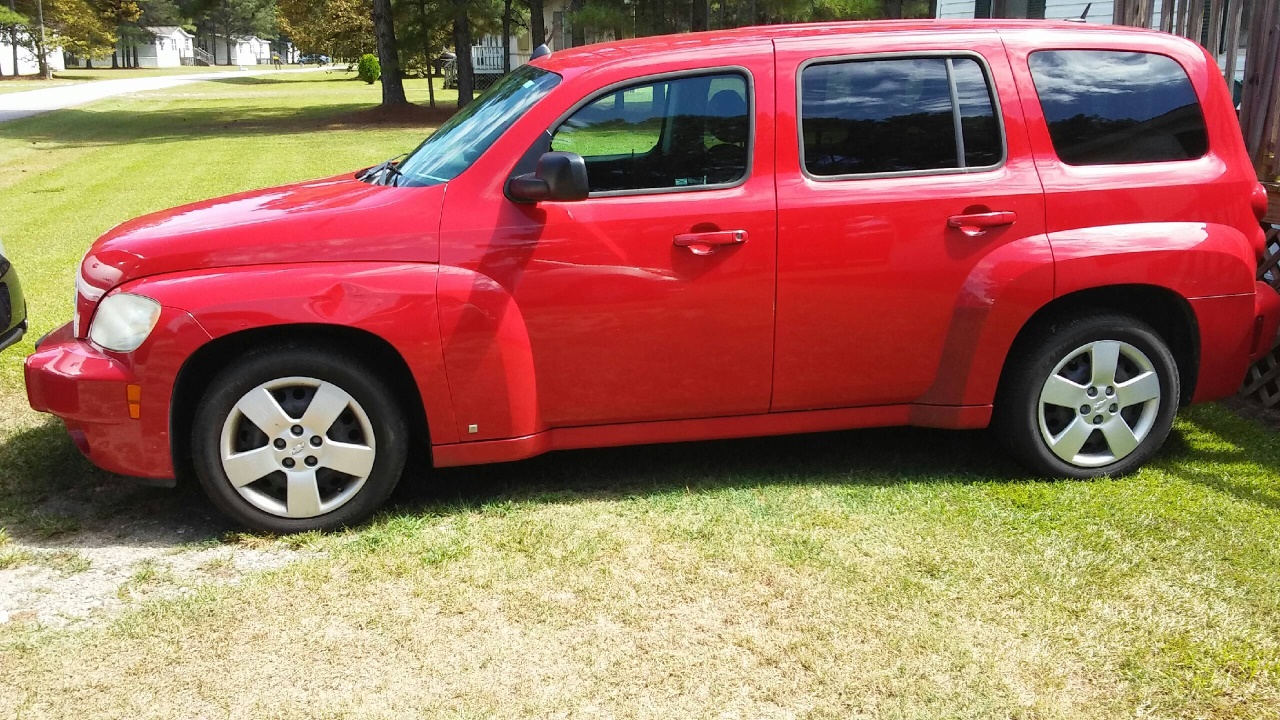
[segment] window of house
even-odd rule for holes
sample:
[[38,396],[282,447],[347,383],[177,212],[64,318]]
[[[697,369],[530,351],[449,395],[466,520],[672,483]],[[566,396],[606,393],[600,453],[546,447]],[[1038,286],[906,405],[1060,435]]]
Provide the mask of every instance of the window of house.
[[750,132],[750,94],[745,76],[737,73],[722,73],[665,80],[632,86],[595,98],[563,122],[554,132],[551,150],[577,153],[585,159],[591,192],[611,192],[681,188],[730,184],[745,179],[748,167]]
[[886,59],[842,61],[810,65],[801,72],[801,130],[804,168],[817,177],[979,169],[999,165],[1004,155],[1002,131],[984,67],[971,57],[907,57]]
[[1028,60],[1055,151],[1063,162],[1074,165],[1116,164],[1186,160],[1203,156],[1207,150],[1207,131],[1198,99],[1185,71],[1173,58],[1149,53],[1105,51],[1059,50],[1033,52]]

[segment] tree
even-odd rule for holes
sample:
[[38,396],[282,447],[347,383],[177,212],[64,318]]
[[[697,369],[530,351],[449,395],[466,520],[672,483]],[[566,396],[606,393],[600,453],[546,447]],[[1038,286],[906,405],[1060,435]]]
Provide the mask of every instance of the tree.
[[458,93],[457,108],[462,109],[473,99],[474,89],[474,70],[471,52],[472,39],[469,12],[469,3],[465,0],[451,0],[454,12],[452,24],[454,45],[456,54],[457,87]]
[[27,32],[19,34],[18,41],[37,58],[42,76],[50,77],[47,56],[57,47],[81,57],[105,57],[115,45],[117,38],[110,22],[102,16],[101,10],[85,0],[43,0],[42,7],[34,0],[19,0],[15,4],[15,9],[29,18],[43,16],[43,34],[39,23],[29,24]]
[[376,46],[372,18],[372,5],[370,0],[277,0],[280,29],[291,38],[298,47],[310,52],[324,53],[332,57],[355,58],[373,50]]
[[11,46],[14,78],[18,76],[18,32],[26,32],[30,24],[28,17],[14,10],[14,0],[10,0],[10,7],[0,7],[0,32],[8,36]]
[[536,47],[547,42],[548,38],[546,32],[543,0],[527,0],[527,4],[530,16],[529,26],[531,33],[533,47]]
[[403,78],[400,69],[391,4],[391,0],[372,0],[372,19],[380,64],[382,69],[381,81],[382,85],[382,106],[408,105],[403,85]]

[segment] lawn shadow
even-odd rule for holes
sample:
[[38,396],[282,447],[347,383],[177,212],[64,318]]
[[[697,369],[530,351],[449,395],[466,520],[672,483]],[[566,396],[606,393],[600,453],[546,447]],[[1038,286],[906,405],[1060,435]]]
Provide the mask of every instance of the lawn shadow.
[[[1013,463],[990,432],[910,428],[884,428],[812,434],[556,452],[520,462],[433,470],[423,463],[409,469],[386,512],[396,515],[448,514],[508,501],[577,502],[682,492],[703,493],[720,489],[791,485],[860,485],[1007,483],[1038,482]],[[14,536],[37,548],[78,548],[106,545],[175,546],[216,540],[237,528],[208,501],[192,479],[172,489],[151,487],[95,469],[76,450],[59,422],[53,420],[14,434],[0,445],[0,518]],[[1196,443],[1176,429],[1152,465],[1175,470],[1179,477],[1278,511],[1280,500],[1272,491],[1234,482],[1223,468],[1233,463],[1259,462],[1259,454],[1233,448],[1233,444],[1262,442],[1273,432],[1222,408],[1191,414],[1191,433],[1211,433],[1225,442]],[[1280,475],[1274,452],[1263,455],[1268,470]]]
[[1191,423],[1196,434],[1204,433],[1227,442],[1197,443],[1175,426],[1155,464],[1166,469],[1176,464],[1179,477],[1247,502],[1253,503],[1274,511],[1280,511],[1280,483],[1271,483],[1264,487],[1254,486],[1238,479],[1230,470],[1233,465],[1253,465],[1261,467],[1269,478],[1280,478],[1280,454],[1277,450],[1275,425],[1259,419],[1256,408],[1240,407],[1241,400],[1229,399],[1216,408],[1198,408],[1183,416]]
[[[440,107],[432,109],[414,105],[402,110],[384,111],[375,104],[361,102],[329,103],[299,106],[268,106],[251,104],[215,107],[190,106],[137,112],[124,109],[100,110],[88,108],[67,108],[51,114],[20,119],[0,124],[0,138],[35,143],[50,143],[67,148],[95,147],[139,143],[153,144],[201,139],[310,133],[326,130],[359,129],[370,127],[420,129],[424,138],[452,115],[453,109]],[[211,82],[249,81],[257,78],[229,78]]]

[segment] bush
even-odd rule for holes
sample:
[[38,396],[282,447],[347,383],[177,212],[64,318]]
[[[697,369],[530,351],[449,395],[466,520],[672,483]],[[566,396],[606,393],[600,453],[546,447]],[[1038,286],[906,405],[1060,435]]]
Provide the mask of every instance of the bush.
[[380,63],[376,56],[372,54],[365,54],[360,57],[358,64],[357,71],[357,76],[368,84],[372,84],[380,79],[381,74]]

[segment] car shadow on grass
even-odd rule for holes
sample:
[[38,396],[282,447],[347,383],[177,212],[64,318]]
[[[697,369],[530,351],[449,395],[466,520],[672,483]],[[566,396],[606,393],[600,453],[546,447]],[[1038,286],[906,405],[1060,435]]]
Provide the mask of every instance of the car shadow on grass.
[[[778,485],[860,485],[1011,483],[1039,482],[1013,463],[990,432],[887,428],[786,436],[557,452],[519,462],[448,469],[410,468],[383,515],[449,514],[507,502],[582,502],[678,492],[698,493]],[[51,421],[17,433],[0,445],[0,523],[17,539],[36,548],[78,548],[104,545],[177,546],[214,542],[239,529],[218,513],[193,482],[180,482],[176,488],[152,487],[96,469],[76,451],[59,422]],[[1177,428],[1153,464],[1187,480],[1280,511],[1274,486],[1256,487],[1234,481],[1224,469],[1235,463],[1265,463],[1274,475],[1280,473],[1274,454],[1238,449],[1235,444],[1267,441],[1273,432],[1222,408],[1215,412],[1197,413],[1191,425],[1194,433],[1208,433],[1226,441],[1205,446],[1192,442]]]

